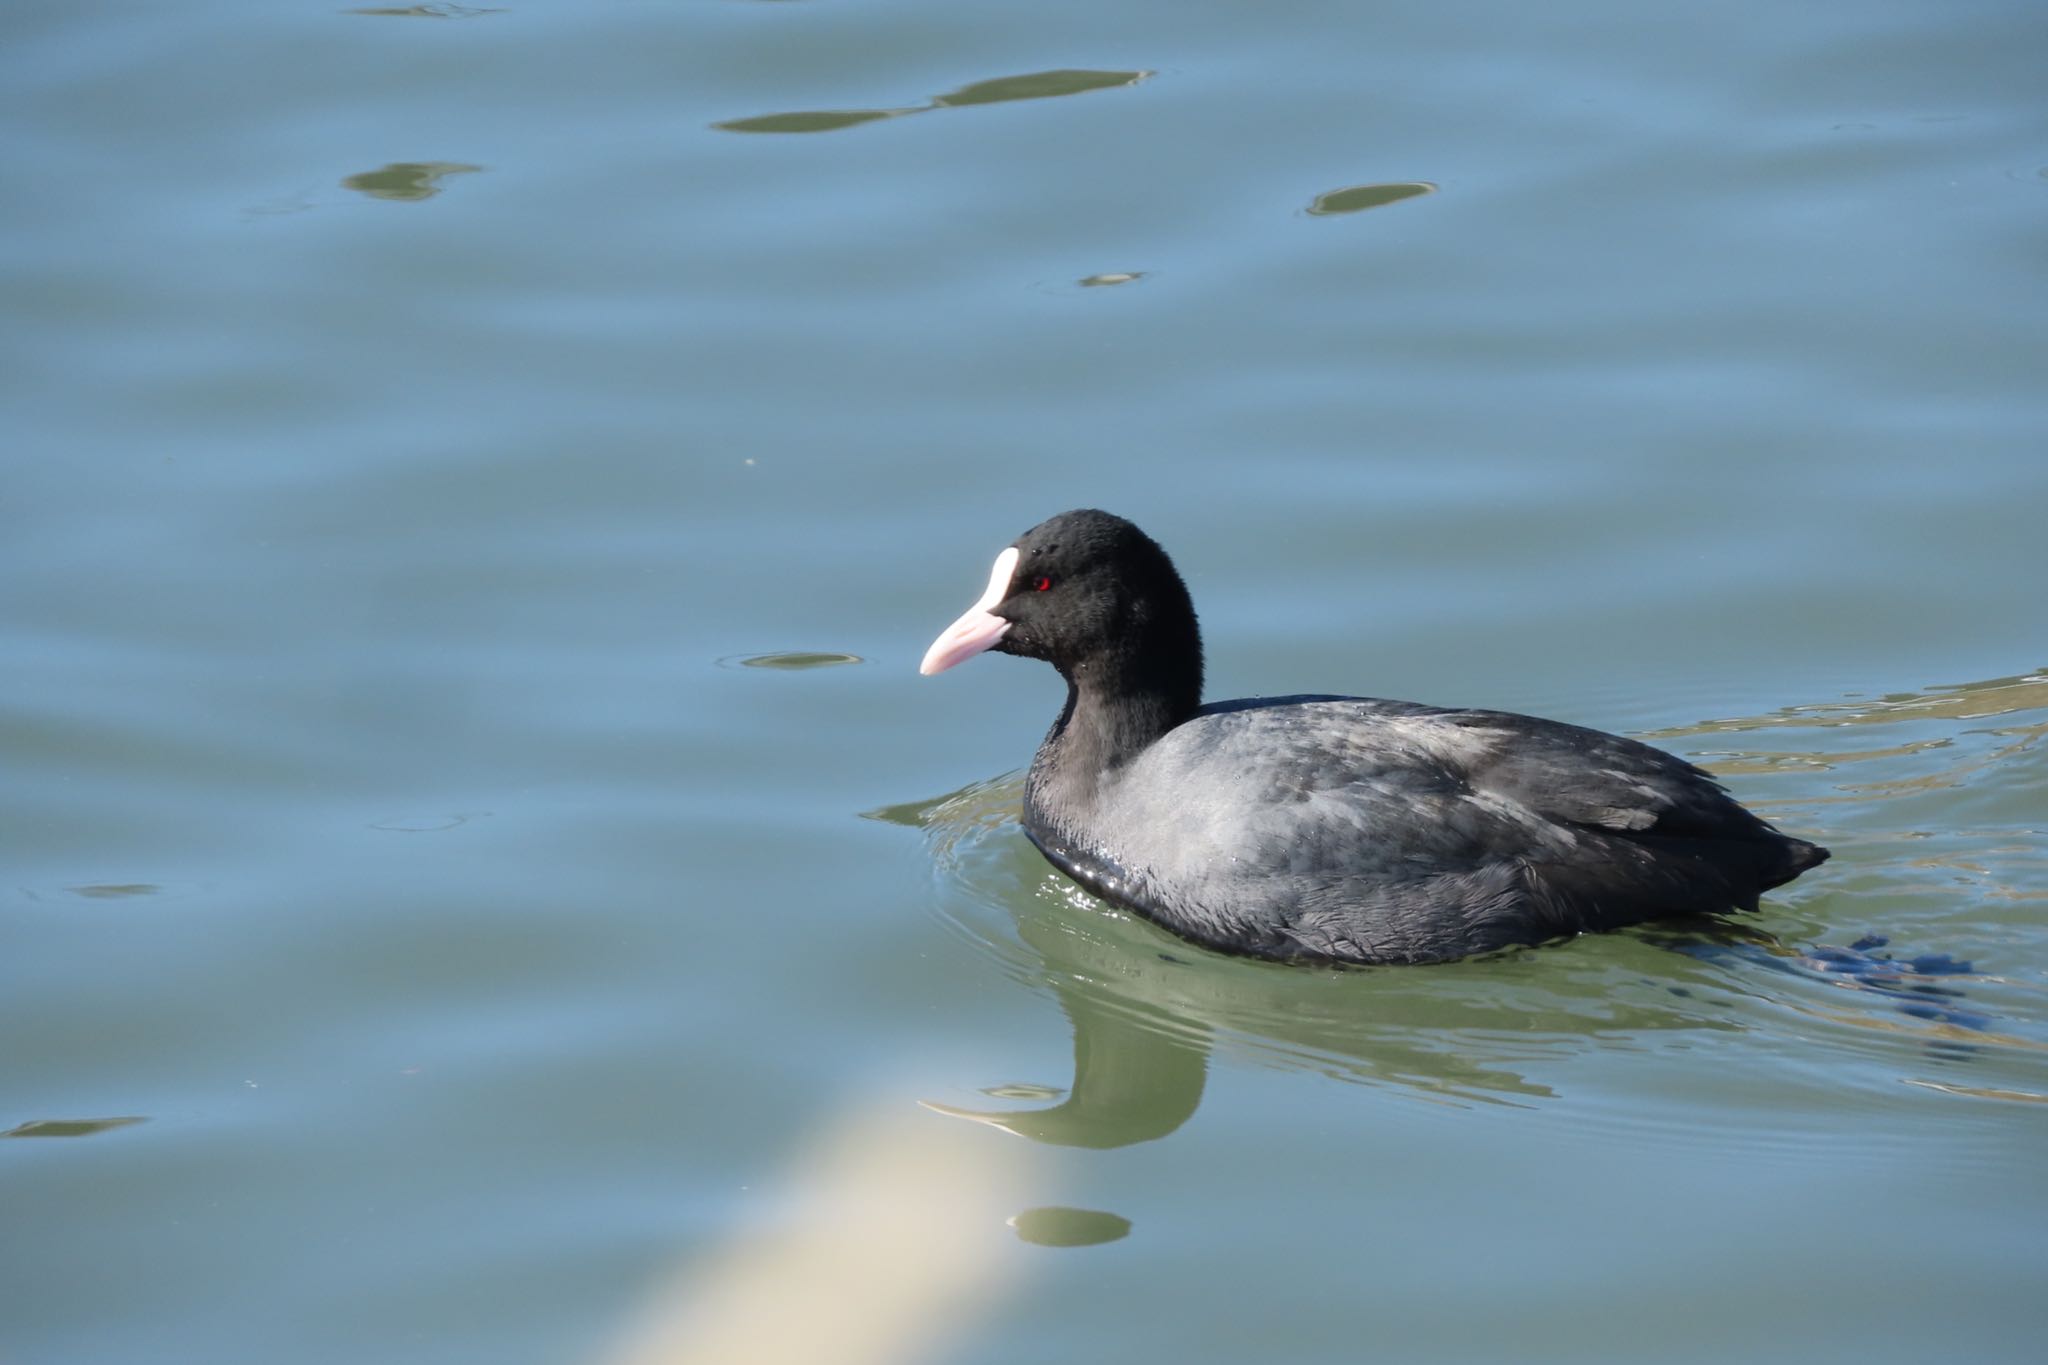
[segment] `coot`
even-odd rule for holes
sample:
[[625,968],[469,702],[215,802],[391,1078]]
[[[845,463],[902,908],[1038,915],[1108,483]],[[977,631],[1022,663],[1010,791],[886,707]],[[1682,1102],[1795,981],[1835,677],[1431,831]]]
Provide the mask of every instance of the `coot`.
[[1421,964],[1675,915],[1756,908],[1759,895],[1827,859],[1828,850],[1782,834],[1738,804],[1704,770],[1629,738],[1523,715],[1344,696],[1308,695],[1201,703],[1202,653],[1196,615],[1184,584],[1162,548],[1130,522],[1099,510],[1073,510],[1039,524],[998,555],[983,597],[933,643],[919,671],[933,675],[987,649],[1051,662],[1069,684],[1066,703],[1034,757],[1025,786],[1022,827],[1048,861],[1092,892],[1209,948],[1266,959]]

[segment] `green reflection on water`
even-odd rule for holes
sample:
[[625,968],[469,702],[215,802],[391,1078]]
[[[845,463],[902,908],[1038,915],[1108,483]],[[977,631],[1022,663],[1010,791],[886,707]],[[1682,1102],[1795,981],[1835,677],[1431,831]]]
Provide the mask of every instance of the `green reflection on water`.
[[1022,1211],[1009,1220],[1009,1224],[1023,1241],[1050,1247],[1066,1247],[1096,1245],[1121,1239],[1129,1234],[1132,1225],[1129,1219],[1110,1212],[1067,1207],[1047,1206]]
[[1153,74],[1147,71],[1111,71],[1076,69],[1062,69],[976,82],[934,98],[933,106],[957,107],[1031,99],[1050,98],[1134,85]]
[[482,171],[484,167],[461,163],[428,162],[424,163],[391,163],[377,170],[346,177],[341,183],[343,187],[379,199],[398,201],[417,201],[433,197],[441,191],[441,181],[451,176]]
[[895,108],[793,112],[738,119],[712,124],[714,128],[726,131],[750,133],[808,133],[833,131],[922,111],[925,106]]
[[718,662],[748,668],[787,671],[798,671],[864,663],[863,656],[842,652],[814,651],[795,651],[729,657]]
[[[968,1109],[925,1100],[924,1107],[949,1117],[966,1119],[1047,1144],[1106,1150],[1162,1138],[1177,1130],[1199,1107],[1205,1086],[1210,1043],[1201,1023],[1177,1018],[1093,991],[1073,976],[1053,983],[1073,1033],[1074,1080],[1063,1101],[1043,1108],[1001,1111]],[[1045,1087],[993,1086],[985,1093],[1027,1101],[1047,1097],[1024,1092]]]
[[453,4],[426,4],[404,7],[365,7],[348,9],[346,13],[376,17],[412,17],[446,19],[470,18],[505,12],[501,9],[472,7]]
[[935,109],[1058,97],[1134,85],[1152,75],[1151,71],[1123,71],[1062,69],[974,82],[933,98],[924,105],[846,110],[792,111],[712,123],[714,129],[747,133],[803,133],[828,132]]
[[1433,182],[1417,182],[1378,183],[1337,189],[1317,196],[1307,210],[1312,215],[1325,216],[1359,212],[1435,192],[1438,188]]
[[96,1119],[53,1120],[35,1120],[22,1123],[11,1129],[0,1131],[0,1137],[68,1137],[87,1136],[148,1121],[146,1116],[125,1116]]

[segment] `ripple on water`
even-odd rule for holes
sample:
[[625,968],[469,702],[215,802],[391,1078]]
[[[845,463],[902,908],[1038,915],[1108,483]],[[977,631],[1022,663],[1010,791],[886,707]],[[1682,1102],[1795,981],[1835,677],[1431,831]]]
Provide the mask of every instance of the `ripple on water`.
[[0,1130],[0,1138],[20,1138],[77,1137],[88,1136],[147,1122],[147,1116],[122,1116],[91,1119],[49,1119],[28,1121],[6,1130]]
[[375,17],[448,19],[476,18],[506,12],[501,9],[437,3],[400,7],[363,7],[350,9],[343,12],[357,15]]
[[791,651],[726,656],[717,660],[719,667],[761,669],[780,671],[801,671],[864,663],[865,659],[861,656],[849,653],[822,651]]
[[1129,1219],[1110,1212],[1066,1207],[1049,1206],[1023,1210],[1007,1221],[1021,1240],[1046,1247],[1075,1247],[1097,1245],[1127,1237],[1132,1226]]
[[792,111],[714,122],[713,129],[737,133],[774,134],[830,132],[932,110],[1061,97],[1135,85],[1153,75],[1150,71],[1059,69],[978,81],[930,98],[925,104],[854,109]]
[[1307,212],[1314,216],[1332,216],[1359,212],[1435,193],[1439,187],[1432,182],[1414,181],[1366,184],[1329,191],[1319,195],[1309,205]]
[[410,202],[432,198],[442,192],[443,182],[456,176],[481,172],[487,168],[464,163],[444,162],[420,162],[416,163],[391,163],[376,170],[351,175],[342,180],[341,186],[379,200]]

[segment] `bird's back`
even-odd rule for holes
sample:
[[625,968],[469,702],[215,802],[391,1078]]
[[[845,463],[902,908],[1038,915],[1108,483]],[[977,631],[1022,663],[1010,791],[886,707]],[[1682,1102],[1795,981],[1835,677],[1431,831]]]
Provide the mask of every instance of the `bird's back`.
[[1825,859],[1826,851],[1780,834],[1732,800],[1708,774],[1660,750],[1623,737],[1513,713],[1446,709],[1379,699],[1315,696],[1214,703],[1163,736],[1117,772],[1091,775],[1033,771],[1026,827],[1052,860],[1089,887],[1189,937],[1226,950],[1268,956],[1392,962],[1432,961],[1669,915],[1755,908],[1757,895]]

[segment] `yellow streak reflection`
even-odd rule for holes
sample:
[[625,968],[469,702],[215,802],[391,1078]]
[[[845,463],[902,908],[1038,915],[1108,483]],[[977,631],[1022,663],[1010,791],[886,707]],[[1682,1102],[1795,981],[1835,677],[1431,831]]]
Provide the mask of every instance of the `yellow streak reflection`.
[[764,1223],[670,1273],[649,1295],[638,1321],[599,1365],[908,1365],[945,1349],[1001,1296],[1019,1259],[1006,1220],[1027,1201],[1037,1157],[1029,1144],[992,1141],[980,1130],[935,1122],[920,1112],[866,1112],[841,1116],[790,1166]]

